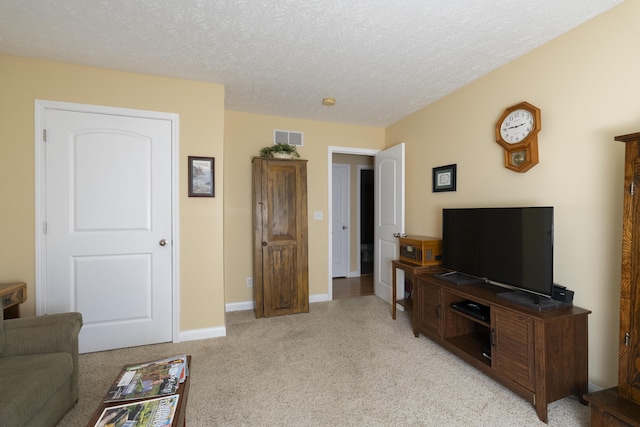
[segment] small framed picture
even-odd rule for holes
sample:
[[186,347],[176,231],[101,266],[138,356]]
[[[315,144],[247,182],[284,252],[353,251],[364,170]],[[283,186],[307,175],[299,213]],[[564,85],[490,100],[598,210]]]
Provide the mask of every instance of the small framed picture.
[[215,197],[215,181],[214,183],[215,159],[212,157],[202,157],[188,156],[188,197]]
[[456,191],[456,173],[457,163],[449,165],[438,167],[433,168],[433,192],[437,192]]

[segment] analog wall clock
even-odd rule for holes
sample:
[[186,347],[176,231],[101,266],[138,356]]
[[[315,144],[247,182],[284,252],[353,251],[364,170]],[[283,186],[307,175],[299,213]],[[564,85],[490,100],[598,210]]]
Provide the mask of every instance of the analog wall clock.
[[538,156],[537,135],[541,128],[540,109],[526,102],[521,102],[505,109],[497,122],[495,127],[497,143],[502,146],[505,151],[505,167],[516,172],[525,172],[538,163]]

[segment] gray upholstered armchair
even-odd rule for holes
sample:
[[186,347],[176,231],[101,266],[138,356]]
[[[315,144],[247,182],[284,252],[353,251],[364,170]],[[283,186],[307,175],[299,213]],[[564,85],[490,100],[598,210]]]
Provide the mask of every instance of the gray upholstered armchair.
[[5,320],[0,309],[0,427],[27,426],[54,426],[77,401],[78,397],[78,335],[82,325],[82,317],[80,313],[65,313]]

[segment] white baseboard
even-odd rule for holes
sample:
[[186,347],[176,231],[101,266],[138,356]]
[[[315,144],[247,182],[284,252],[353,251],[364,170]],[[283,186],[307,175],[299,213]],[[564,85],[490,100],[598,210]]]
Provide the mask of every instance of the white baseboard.
[[329,297],[328,294],[317,294],[315,295],[310,295],[309,300],[310,303],[314,303],[321,302],[329,301]]
[[247,301],[243,302],[231,303],[225,304],[225,311],[228,312],[251,310],[255,309],[255,302],[253,301]]
[[[255,309],[255,301],[246,301],[244,302],[229,303],[225,304],[225,311],[228,312],[251,310]],[[309,300],[310,303],[313,303],[329,301],[329,297],[328,294],[316,294],[314,295],[310,295]]]
[[222,337],[226,336],[226,326],[219,326],[217,327],[196,329],[185,331],[181,331],[179,334],[179,342],[198,340]]

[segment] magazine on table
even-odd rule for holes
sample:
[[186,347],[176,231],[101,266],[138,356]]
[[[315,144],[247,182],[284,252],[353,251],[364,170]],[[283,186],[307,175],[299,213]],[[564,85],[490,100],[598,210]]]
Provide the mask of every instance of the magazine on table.
[[179,395],[174,395],[134,402],[106,408],[102,413],[94,427],[124,426],[129,427],[159,427],[171,425],[176,411]]
[[112,402],[150,398],[174,394],[177,392],[180,383],[183,383],[188,374],[187,355],[182,355],[164,359],[125,366],[120,373],[108,391],[104,399],[105,402]]

